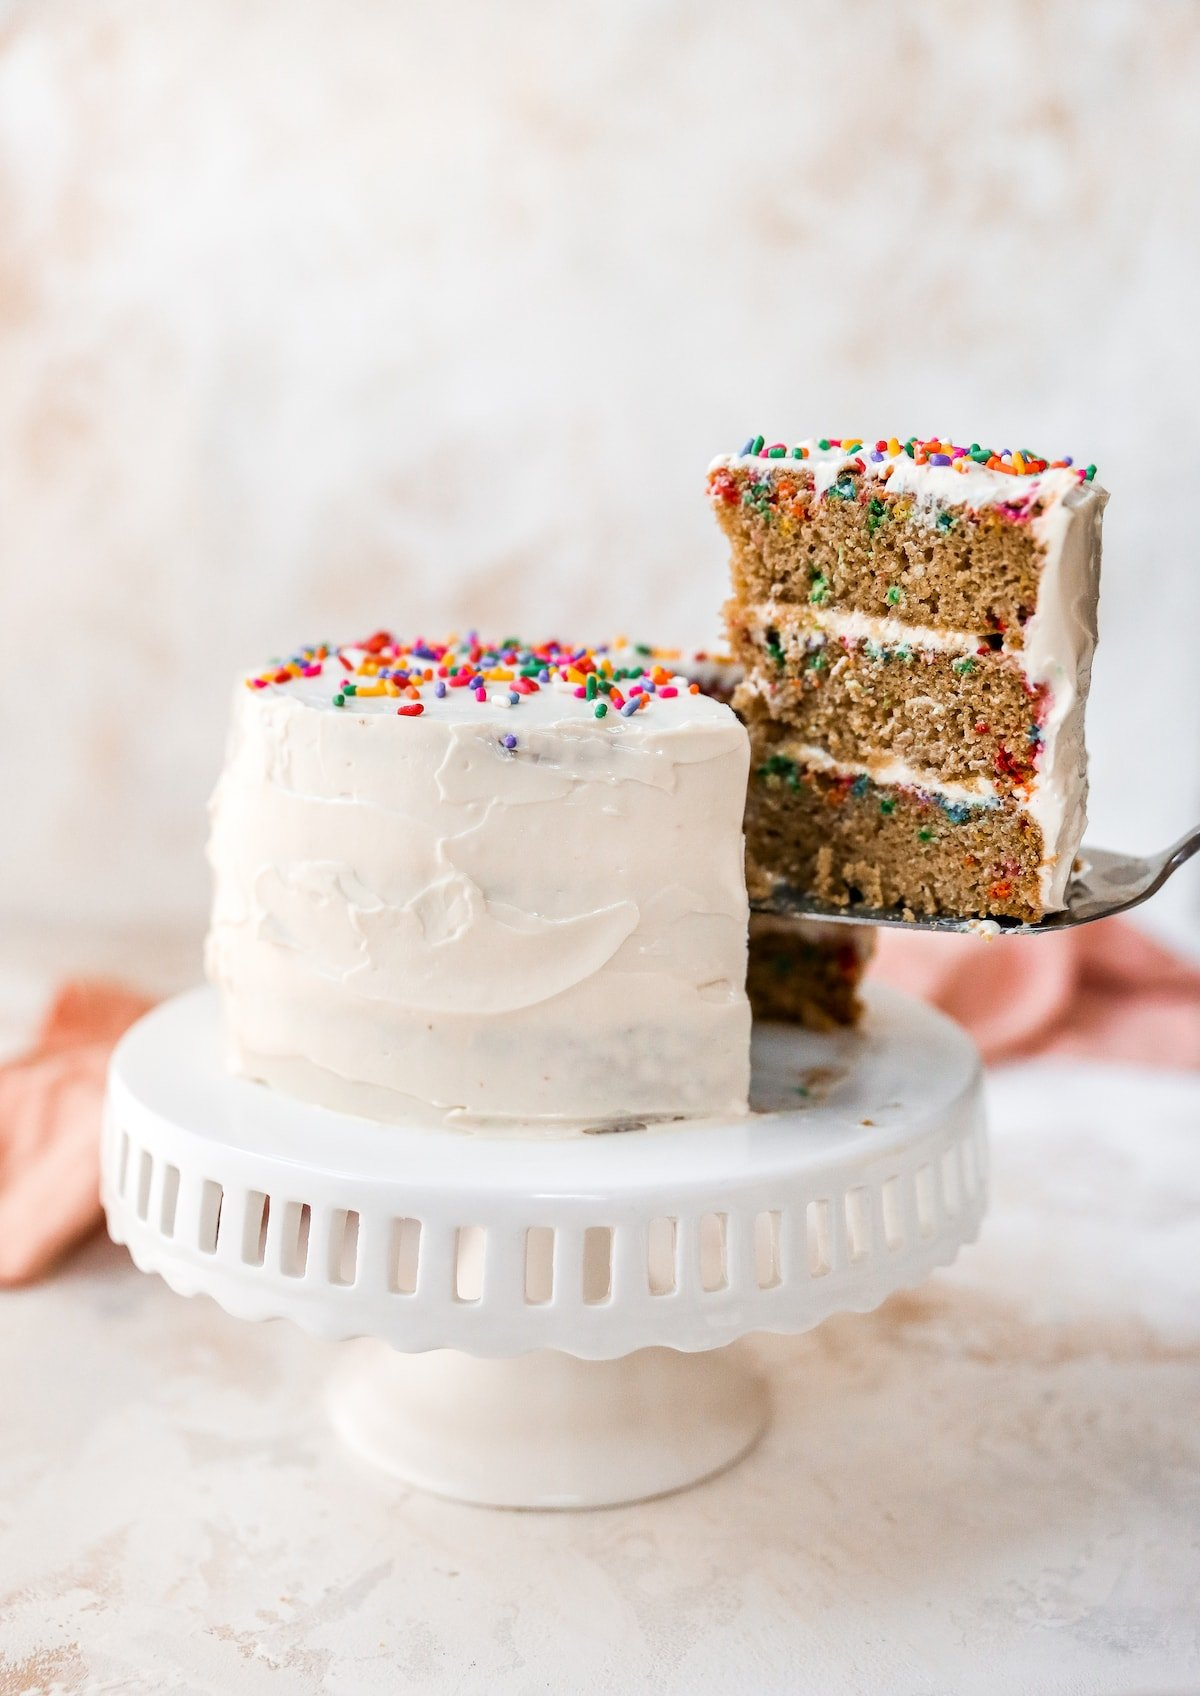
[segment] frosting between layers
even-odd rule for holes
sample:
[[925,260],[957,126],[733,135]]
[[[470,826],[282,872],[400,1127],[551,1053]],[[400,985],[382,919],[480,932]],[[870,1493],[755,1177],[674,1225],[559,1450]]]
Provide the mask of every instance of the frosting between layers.
[[893,756],[883,755],[876,759],[865,758],[861,761],[837,760],[823,748],[796,738],[784,738],[772,745],[772,752],[812,769],[838,776],[867,776],[876,785],[909,788],[971,806],[984,807],[995,805],[1000,799],[995,786],[988,778],[980,777],[973,785],[949,781],[936,774]]
[[787,632],[812,631],[823,633],[835,639],[844,637],[851,641],[866,640],[887,647],[907,645],[911,648],[974,654],[985,640],[982,634],[927,626],[906,622],[891,616],[867,614],[856,609],[839,610],[786,602],[762,602],[757,610],[760,623]]
[[616,709],[601,722],[573,684],[553,681],[511,706],[506,691],[480,702],[466,687],[427,701],[423,716],[402,718],[393,695],[350,697],[336,708],[324,673],[237,692],[227,762],[213,798],[210,856],[217,885],[206,961],[222,992],[234,1066],[289,1093],[381,1119],[436,1116],[461,1125],[522,1121],[534,1126],[746,1111],[750,1012],[745,993],[747,910],[741,839],[749,739],[728,707],[686,688],[624,718]]

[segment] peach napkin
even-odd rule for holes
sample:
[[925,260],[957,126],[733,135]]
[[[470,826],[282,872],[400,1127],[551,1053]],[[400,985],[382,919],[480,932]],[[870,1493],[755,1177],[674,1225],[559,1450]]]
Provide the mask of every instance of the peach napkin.
[[9,1286],[36,1278],[66,1250],[99,1224],[99,1131],[106,1065],[110,1051],[123,1031],[152,1004],[146,999],[103,981],[78,981],[66,983],[55,996],[31,1052],[0,1067],[0,1285]]
[[[1200,1069],[1200,973],[1122,921],[1106,922],[1023,943],[883,931],[873,975],[934,1003],[970,1029],[988,1061],[1044,1056],[1083,1057]],[[0,1286],[33,1280],[99,1223],[98,1144],[106,1062],[118,1037],[151,1003],[109,982],[76,981],[58,991],[31,1053],[0,1067]]]
[[1105,921],[1021,942],[883,929],[871,975],[932,1003],[967,1027],[989,1062],[1044,1056],[1097,1059],[1200,1070],[1200,972],[1122,920]]

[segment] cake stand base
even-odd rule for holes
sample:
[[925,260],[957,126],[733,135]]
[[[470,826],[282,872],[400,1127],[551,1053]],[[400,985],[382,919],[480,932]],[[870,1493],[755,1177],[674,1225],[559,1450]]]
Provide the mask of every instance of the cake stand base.
[[672,1493],[719,1473],[747,1454],[768,1420],[766,1391],[739,1344],[687,1355],[667,1348],[646,1348],[613,1360],[588,1361],[551,1349],[504,1360],[480,1359],[447,1349],[406,1355],[369,1339],[347,1346],[330,1388],[330,1411],[337,1433],[356,1454],[415,1487],[468,1503],[511,1509],[590,1509],[626,1504]]

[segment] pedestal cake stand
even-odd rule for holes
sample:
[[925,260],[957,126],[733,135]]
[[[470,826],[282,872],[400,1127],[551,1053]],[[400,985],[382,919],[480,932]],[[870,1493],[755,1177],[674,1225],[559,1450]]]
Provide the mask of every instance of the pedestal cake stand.
[[288,1318],[321,1337],[350,1339],[330,1383],[330,1416],[343,1439],[363,1457],[414,1485],[478,1504],[535,1508],[595,1507],[665,1494],[715,1474],[747,1452],[767,1423],[767,1395],[736,1341],[751,1331],[803,1332],[838,1311],[865,1311],[949,1261],[976,1234],[986,1203],[981,1068],[970,1040],[946,1019],[892,990],[871,988],[862,1030],[832,1037],[767,1025],[754,1035],[754,1112],[744,1120],[700,1121],[599,1134],[472,1134],[440,1128],[383,1126],[293,1101],[224,1071],[216,996],[201,988],[166,1002],[127,1033],[112,1059],[103,1145],[103,1197],[111,1235],[179,1294],[206,1293],[240,1319]]

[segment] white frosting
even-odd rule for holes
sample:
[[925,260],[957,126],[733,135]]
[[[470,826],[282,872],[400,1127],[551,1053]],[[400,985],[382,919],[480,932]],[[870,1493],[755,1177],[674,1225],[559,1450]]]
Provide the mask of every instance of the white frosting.
[[1108,493],[1094,484],[1078,483],[1031,522],[1034,535],[1046,550],[1036,607],[1025,626],[1020,661],[1030,683],[1049,687],[1049,712],[1042,728],[1042,747],[1026,806],[1042,831],[1045,859],[1041,871],[1042,901],[1048,911],[1064,906],[1066,886],[1086,828],[1087,776],[1084,717],[1096,639],[1101,547],[1101,520]]
[[689,692],[601,721],[569,684],[550,684],[511,707],[502,687],[482,704],[466,688],[426,702],[423,717],[398,717],[395,697],[349,699],[341,710],[331,705],[333,660],[321,676],[236,693],[228,759],[211,804],[215,896],[207,968],[222,992],[233,1066],[290,1094],[383,1120],[437,1116],[453,1122],[593,1123],[746,1111],[750,1016],[745,990],[747,919],[742,823],[749,754],[747,734],[728,706]]
[[[820,449],[811,440],[804,459],[769,459],[748,455],[719,455],[710,468],[740,468],[766,474],[802,469],[811,470],[817,495],[825,494],[854,459],[862,462],[864,477],[885,481],[888,494],[905,493],[930,514],[949,504],[979,510],[990,505],[1042,503],[1043,511],[1029,520],[1032,534],[1045,550],[1036,606],[1024,628],[1022,649],[1007,652],[1033,686],[1048,688],[1049,704],[1034,781],[1027,794],[1014,796],[1040,827],[1044,857],[1040,872],[1041,898],[1047,912],[1059,909],[1086,826],[1087,788],[1084,713],[1096,638],[1102,516],[1108,492],[1070,467],[1050,467],[1040,472],[1016,476],[964,460],[965,469],[918,463],[903,452],[875,461],[866,445],[847,455],[841,448]],[[943,631],[849,611],[797,609],[791,625],[821,628],[833,635],[864,636],[881,644],[906,643],[914,647],[971,649],[979,641],[966,632]],[[880,775],[910,769],[895,761],[862,768],[878,782],[907,783],[952,798],[962,790],[930,774]],[[769,621],[784,629],[785,614],[771,606]]]
[[809,744],[798,738],[785,738],[771,744],[771,751],[811,769],[840,776],[867,776],[878,785],[912,788],[936,796],[942,796],[951,802],[960,802],[976,806],[985,805],[998,799],[998,792],[990,779],[980,776],[969,784],[953,782],[891,755],[883,755],[858,761],[836,759],[820,746]]
[[834,639],[844,637],[850,641],[866,640],[883,647],[907,646],[911,648],[974,654],[983,642],[983,636],[975,633],[936,628],[903,621],[893,617],[868,614],[854,609],[837,610],[793,603],[769,601],[761,604],[757,621],[764,629],[769,626],[790,634],[815,632]]

